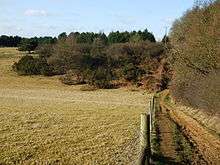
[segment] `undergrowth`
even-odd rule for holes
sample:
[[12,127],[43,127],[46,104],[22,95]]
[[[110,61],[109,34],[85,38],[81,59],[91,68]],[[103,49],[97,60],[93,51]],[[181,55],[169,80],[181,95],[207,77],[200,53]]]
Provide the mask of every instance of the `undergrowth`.
[[189,141],[188,140],[181,131],[181,127],[179,126],[175,123],[174,128],[174,136],[173,136],[176,149],[176,150],[178,154],[177,161],[182,163],[183,164],[190,164],[192,157],[192,148]]

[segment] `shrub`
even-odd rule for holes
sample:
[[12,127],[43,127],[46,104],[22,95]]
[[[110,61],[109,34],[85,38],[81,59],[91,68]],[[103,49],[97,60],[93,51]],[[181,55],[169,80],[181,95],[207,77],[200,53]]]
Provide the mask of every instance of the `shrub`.
[[21,75],[42,75],[49,76],[53,75],[53,69],[47,63],[46,59],[42,58],[37,58],[39,57],[34,58],[33,56],[25,55],[27,56],[23,56],[18,62],[15,62],[13,66],[12,65],[14,71]]
[[[128,83],[124,80],[137,83],[141,86],[142,82],[143,75],[152,73],[157,69],[159,61],[164,51],[163,45],[155,42],[153,35],[146,30],[145,31],[131,32],[132,33],[127,32],[119,33],[121,32],[112,33],[110,39],[112,36],[112,42],[108,42],[108,38],[103,34],[89,33],[72,33],[67,36],[64,32],[59,38],[59,39],[54,45],[49,43],[42,45],[41,43],[35,52],[40,56],[35,58],[31,57],[27,60],[21,59],[18,63],[14,65],[15,70],[23,74],[30,74],[55,75],[64,75],[59,79],[64,83],[69,85],[87,83],[98,88],[112,88],[112,80],[117,81],[123,81],[123,83]],[[133,36],[132,40],[129,39]],[[129,42],[131,43],[123,43],[125,42]]]
[[48,64],[46,59],[44,58],[36,58],[36,67],[39,68],[40,74],[46,76],[50,76],[54,75],[54,72],[52,66],[51,66]]
[[79,74],[75,74],[77,73],[72,70],[68,70],[70,71],[66,71],[68,72],[60,78],[61,82],[67,85],[74,85],[83,84],[85,83],[84,78]]
[[142,69],[138,67],[131,63],[129,64],[124,66],[123,71],[124,78],[129,81],[136,82],[140,79],[143,74],[145,74],[145,71]]
[[112,76],[108,69],[106,69],[99,67],[101,68],[98,68],[94,75],[93,79],[94,79],[93,83],[96,87],[101,88],[111,88],[111,84]]
[[44,45],[39,45],[36,49],[36,53],[38,54],[40,58],[46,58],[46,59],[53,55],[54,53],[54,45],[50,44],[42,44]]
[[37,64],[38,62],[39,61],[31,56],[27,55],[25,56],[23,56],[18,62],[14,63],[13,67],[13,71],[14,69],[18,74],[23,75],[35,75],[40,74],[40,69]]
[[112,76],[110,70],[106,69],[102,67],[98,67],[97,69],[93,70],[87,70],[86,75],[87,83],[98,88],[111,88],[112,86],[111,82],[112,78]]
[[54,47],[54,51],[53,55],[48,58],[48,61],[49,65],[53,66],[55,75],[56,74],[61,75],[66,74],[68,70],[75,70],[79,72],[81,71],[82,63],[82,59],[84,56],[85,55],[90,54],[91,48],[91,46],[87,44],[78,44],[74,39],[68,38],[67,39],[59,41]]

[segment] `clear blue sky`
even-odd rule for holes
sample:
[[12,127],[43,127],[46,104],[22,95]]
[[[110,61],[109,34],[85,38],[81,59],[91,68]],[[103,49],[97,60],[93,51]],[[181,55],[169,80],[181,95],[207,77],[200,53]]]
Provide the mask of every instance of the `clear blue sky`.
[[120,31],[129,30],[127,31],[136,30],[141,30],[146,28],[155,34],[156,38],[161,38],[165,32],[165,26],[171,26],[173,21],[181,16],[185,11],[193,6],[193,0],[118,0],[0,0],[0,35],[6,34],[7,35],[17,35],[30,37],[31,36],[56,36],[60,33],[66,31],[66,32],[77,31],[92,31],[96,32],[103,31],[107,33],[111,31],[120,30]]

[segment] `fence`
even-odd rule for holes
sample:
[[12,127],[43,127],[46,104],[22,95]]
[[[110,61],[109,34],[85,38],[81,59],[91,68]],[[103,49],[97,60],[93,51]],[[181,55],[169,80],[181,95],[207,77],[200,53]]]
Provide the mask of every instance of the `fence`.
[[141,165],[150,165],[151,157],[152,154],[151,143],[152,136],[155,132],[155,128],[154,124],[155,118],[156,105],[156,101],[155,96],[153,96],[149,103],[149,111],[146,113],[141,114],[141,124],[140,129],[141,127],[140,134],[140,154],[138,164]]

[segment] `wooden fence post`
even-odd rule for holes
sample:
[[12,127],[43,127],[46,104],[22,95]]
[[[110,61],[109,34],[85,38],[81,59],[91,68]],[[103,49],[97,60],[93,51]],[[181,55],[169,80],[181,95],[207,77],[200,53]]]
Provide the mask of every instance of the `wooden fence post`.
[[150,115],[148,114],[141,114],[141,125],[140,142],[140,152],[139,165],[150,165],[151,148],[150,145]]
[[153,113],[152,104],[152,100],[150,100],[149,112],[150,114],[150,130],[152,133],[153,125]]
[[155,100],[155,96],[153,96],[152,101],[152,110],[155,111],[155,105],[156,107]]
[[[153,96],[152,101],[152,109],[151,107],[152,115],[152,119],[155,120],[155,113],[156,103],[155,96]],[[152,122],[152,124],[153,124],[153,123]],[[154,129],[154,128],[153,127],[153,129]]]
[[147,161],[147,165],[150,165],[151,151],[151,137],[150,122],[150,116],[148,113],[147,118],[147,159],[146,157]]

